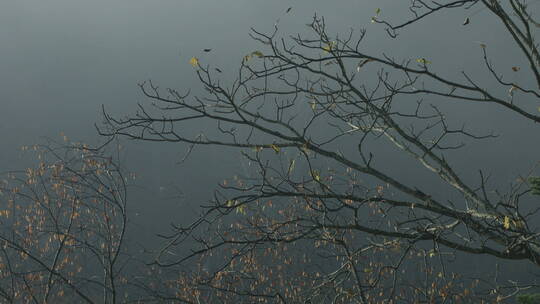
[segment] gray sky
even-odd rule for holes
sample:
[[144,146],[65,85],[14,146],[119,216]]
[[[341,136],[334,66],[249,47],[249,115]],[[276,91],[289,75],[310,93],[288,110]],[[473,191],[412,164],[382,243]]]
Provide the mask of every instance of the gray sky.
[[[498,23],[486,18],[487,12],[468,11],[472,21],[466,28],[461,25],[466,16],[462,10],[439,15],[411,27],[396,40],[388,39],[382,28],[369,23],[378,6],[384,15],[402,19],[405,8],[394,0],[301,1],[235,0],[102,0],[84,1],[62,0],[2,0],[0,4],[0,136],[0,170],[20,168],[24,163],[18,155],[19,146],[39,142],[41,137],[59,138],[61,131],[74,140],[96,142],[97,136],[92,124],[101,121],[100,108],[103,103],[112,113],[119,115],[132,113],[137,102],[145,102],[136,86],[139,81],[151,79],[162,87],[185,89],[197,86],[193,69],[188,63],[190,56],[199,56],[201,61],[220,66],[226,74],[232,72],[244,55],[259,47],[248,38],[249,27],[269,31],[278,18],[283,33],[303,32],[314,13],[325,16],[331,32],[339,32],[347,29],[365,27],[369,30],[365,48],[377,54],[384,53],[395,56],[428,57],[439,72],[457,75],[463,68],[474,75],[482,75],[479,42],[485,43],[503,69],[524,63],[512,61],[511,44]],[[177,209],[178,201],[164,199],[178,187],[186,194],[188,205],[195,206],[209,197],[215,183],[231,175],[238,167],[239,154],[234,152],[199,149],[184,166],[173,166],[180,158],[184,148],[177,145],[130,144],[126,152],[129,167],[142,175],[146,194],[134,203],[142,215],[151,219],[161,218],[161,223],[178,218],[178,214],[163,212]],[[538,135],[523,132],[532,130],[531,124],[514,115],[508,115],[496,109],[448,106],[446,110],[458,120],[467,121],[470,126],[501,134],[501,138],[467,150],[456,156],[466,173],[475,173],[478,167],[490,168],[501,184],[506,183],[537,159]],[[396,162],[397,174],[409,178]],[[213,48],[210,54],[202,54],[202,48]],[[283,14],[289,6],[294,7],[289,15]],[[515,74],[516,79],[526,79],[527,75]],[[200,165],[203,160],[206,167],[214,170],[203,170]],[[494,85],[494,81],[485,79],[487,86]],[[153,220],[147,225],[158,225]]]
[[[137,102],[144,102],[136,83],[149,79],[163,87],[172,87],[180,90],[197,86],[193,68],[187,63],[191,56],[199,56],[201,61],[219,65],[223,70],[233,72],[243,56],[257,46],[248,37],[250,26],[269,31],[278,18],[284,30],[303,31],[315,12],[325,15],[329,20],[337,20],[336,27],[348,28],[340,19],[358,20],[367,25],[376,7],[355,1],[332,3],[325,1],[310,1],[308,5],[286,1],[219,0],[116,1],[26,0],[18,1],[7,0],[0,3],[0,132],[3,147],[0,151],[0,164],[3,170],[20,168],[24,163],[18,155],[19,146],[37,143],[45,136],[57,139],[62,131],[71,139],[95,142],[97,137],[93,124],[101,121],[101,104],[105,105],[112,113],[120,115],[132,113]],[[149,145],[138,143],[129,147],[126,153],[132,161],[129,166],[145,177],[149,177],[154,184],[144,184],[156,191],[162,184],[171,185],[180,182],[182,188],[193,189],[190,198],[200,200],[207,197],[215,183],[229,175],[238,159],[237,153],[198,151],[187,166],[170,168],[180,157],[184,147],[168,145]],[[202,159],[213,164],[214,171],[201,170],[198,165]],[[213,48],[210,54],[201,54],[203,48]],[[285,17],[284,12],[289,6],[293,6],[292,12]]]

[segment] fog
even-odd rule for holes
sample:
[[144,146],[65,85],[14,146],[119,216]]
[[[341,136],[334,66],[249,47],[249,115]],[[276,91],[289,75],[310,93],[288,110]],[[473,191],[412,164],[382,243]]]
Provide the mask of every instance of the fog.
[[[102,105],[112,114],[120,117],[134,112],[138,103],[146,102],[136,84],[149,79],[163,88],[171,87],[183,91],[190,89],[195,94],[203,94],[189,60],[193,56],[222,69],[224,78],[232,77],[245,54],[262,47],[248,37],[250,26],[262,31],[270,31],[276,23],[284,35],[306,32],[306,25],[315,14],[325,17],[329,31],[334,33],[363,28],[368,30],[364,48],[371,52],[401,58],[429,57],[439,73],[458,77],[463,69],[472,75],[485,75],[478,43],[484,43],[501,68],[524,65],[513,60],[518,54],[498,22],[475,7],[468,12],[472,22],[466,27],[461,24],[465,18],[462,10],[450,11],[414,25],[393,39],[385,35],[384,28],[369,22],[377,7],[388,18],[404,18],[407,3],[397,4],[393,0],[377,1],[351,1],[177,0],[84,1],[62,0],[2,0],[0,7],[0,171],[20,169],[30,164],[30,159],[20,154],[20,147],[42,142],[44,138],[61,139],[61,133],[73,140],[95,144],[105,141],[97,135],[94,125],[102,122]],[[124,165],[139,176],[134,185],[130,203],[134,224],[150,236],[167,228],[169,223],[186,221],[197,212],[197,206],[209,199],[216,184],[242,170],[238,150],[197,148],[185,163],[179,164],[186,147],[179,144],[158,144],[123,141]],[[477,169],[481,168],[494,175],[493,184],[503,187],[535,164],[540,146],[539,133],[523,135],[523,130],[531,130],[531,123],[495,107],[448,104],[443,109],[459,124],[465,121],[470,129],[499,134],[499,138],[472,145],[455,154],[453,159],[467,181],[477,179]],[[398,177],[412,180],[408,167],[396,159],[390,159],[388,163]],[[481,79],[486,87],[497,87],[495,79]],[[525,74],[516,74],[515,79],[530,85]],[[430,179],[426,179],[426,188],[438,186]],[[212,48],[210,53],[202,53],[204,48]],[[191,128],[204,130],[205,126],[195,126]],[[290,14],[285,14],[287,7],[292,7]]]

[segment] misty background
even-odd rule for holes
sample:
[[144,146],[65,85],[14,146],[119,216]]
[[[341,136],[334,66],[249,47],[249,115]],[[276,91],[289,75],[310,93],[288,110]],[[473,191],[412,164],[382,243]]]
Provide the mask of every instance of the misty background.
[[[469,10],[448,10],[409,27],[393,40],[384,33],[384,26],[369,22],[379,7],[382,16],[397,23],[406,18],[408,1],[396,4],[395,0],[360,1],[346,0],[341,1],[187,0],[74,1],[70,0],[1,0],[0,9],[0,171],[22,169],[32,164],[33,159],[21,154],[19,147],[43,142],[43,138],[60,140],[63,133],[71,140],[97,144],[105,140],[97,135],[94,124],[100,124],[102,104],[111,114],[120,117],[133,113],[138,103],[146,102],[136,84],[149,79],[162,88],[171,87],[183,92],[190,88],[193,94],[203,94],[189,59],[196,55],[203,65],[210,64],[223,70],[222,79],[233,78],[243,56],[262,47],[248,37],[250,26],[267,33],[277,23],[282,35],[305,33],[313,15],[325,16],[329,33],[344,33],[350,29],[368,29],[363,48],[376,55],[384,53],[396,58],[429,58],[438,73],[462,79],[459,73],[464,69],[486,87],[508,94],[491,78],[487,78],[479,43],[484,43],[496,66],[512,79],[533,86],[532,77],[526,73],[509,73],[512,66],[524,66],[516,49],[500,23],[486,12],[474,7]],[[239,150],[197,148],[186,162],[178,164],[187,148],[180,144],[130,142],[123,140],[123,165],[139,176],[132,188],[129,204],[134,225],[150,239],[154,233],[166,231],[169,222],[184,223],[196,214],[199,205],[210,199],[217,183],[243,171]],[[520,174],[525,174],[538,162],[539,134],[532,123],[496,107],[452,103],[441,106],[458,128],[464,121],[468,127],[481,133],[495,132],[500,138],[478,142],[454,154],[451,159],[467,181],[478,181],[478,168],[492,174],[492,186],[504,189]],[[440,184],[424,175],[411,174],[411,167],[399,158],[389,158],[387,164],[398,177],[425,185],[425,189],[436,189]],[[472,21],[464,27],[462,22],[468,15]],[[204,130],[206,126],[192,125],[193,130]],[[534,12],[539,12],[540,4],[531,6]],[[288,7],[292,7],[291,13],[284,14]],[[211,48],[212,52],[204,53],[204,48]],[[388,151],[375,151],[384,156]]]

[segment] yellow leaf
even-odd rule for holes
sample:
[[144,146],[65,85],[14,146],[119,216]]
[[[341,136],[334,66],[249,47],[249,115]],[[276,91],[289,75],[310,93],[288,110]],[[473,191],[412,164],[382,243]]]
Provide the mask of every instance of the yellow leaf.
[[236,208],[236,213],[240,213],[244,215],[246,214],[245,207],[245,205],[241,205]]
[[309,153],[309,151],[308,146],[305,142],[301,147],[300,149],[305,153]]
[[312,170],[311,172],[312,176],[314,179],[315,180],[318,182],[320,181],[320,175],[318,171],[316,170]]
[[416,60],[418,63],[427,64],[431,64],[431,61],[428,60],[424,58],[420,58]]
[[295,159],[292,159],[290,162],[288,170],[288,174],[290,175],[294,169],[295,165]]
[[510,230],[510,218],[507,216],[504,217],[504,222],[503,224],[504,228],[508,230],[509,228]]
[[328,43],[322,48],[325,52],[330,52],[335,46],[336,42],[334,41],[332,41]]
[[380,7],[379,9],[378,7],[375,12],[376,12],[376,15],[379,15],[381,11]]
[[197,67],[199,65],[199,61],[198,58],[194,57],[192,57],[189,62],[192,66]]
[[256,56],[259,58],[265,57],[263,56],[265,55],[261,52],[259,51],[255,51],[250,54]]
[[276,153],[279,153],[280,151],[280,149],[277,145],[273,144],[270,146]]

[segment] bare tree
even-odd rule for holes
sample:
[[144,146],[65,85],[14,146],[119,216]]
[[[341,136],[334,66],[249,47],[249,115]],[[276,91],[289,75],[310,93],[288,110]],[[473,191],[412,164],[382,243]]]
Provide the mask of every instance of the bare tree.
[[[537,198],[532,196],[528,179],[532,173],[524,173],[509,191],[492,189],[484,172],[480,170],[479,181],[473,182],[457,169],[454,154],[468,143],[496,138],[494,134],[481,134],[457,125],[440,106],[450,102],[473,103],[498,108],[532,122],[540,122],[537,107],[540,90],[539,56],[535,36],[537,24],[525,1],[467,0],[432,2],[411,0],[412,18],[397,24],[383,19],[377,10],[373,22],[385,26],[389,36],[399,39],[399,32],[414,24],[452,9],[484,9],[501,22],[528,66],[521,68],[534,78],[535,86],[506,81],[490,59],[486,45],[480,43],[478,56],[486,67],[485,77],[494,78],[499,85],[498,90],[490,90],[463,70],[457,79],[435,70],[428,58],[396,59],[390,56],[369,54],[363,51],[364,30],[337,35],[328,34],[324,18],[315,16],[309,26],[311,34],[283,37],[277,28],[268,34],[252,28],[251,37],[263,46],[242,58],[235,82],[226,87],[219,78],[221,70],[204,65],[195,56],[191,61],[207,94],[203,96],[191,96],[173,89],[161,90],[151,82],[141,83],[140,88],[152,103],[151,107],[140,105],[136,114],[124,119],[114,118],[104,110],[105,124],[98,129],[102,135],[161,142],[187,143],[189,153],[197,146],[231,147],[240,149],[252,171],[221,185],[210,204],[203,206],[202,216],[192,224],[176,226],[154,262],[162,272],[172,271],[174,279],[164,281],[163,289],[154,289],[157,298],[195,303],[199,301],[311,303],[425,303],[505,300],[533,285],[529,282],[506,283],[479,277],[468,281],[446,268],[448,260],[459,254],[492,256],[495,261],[526,260],[534,267],[540,266],[540,247],[537,220]],[[411,167],[424,169],[454,191],[456,199],[442,196],[437,191],[403,178],[384,164],[387,160],[376,151],[391,146]],[[194,124],[216,127],[204,134],[189,133],[184,126]]]
[[104,151],[90,149],[87,145],[66,143],[60,144],[37,145],[23,150],[35,150],[39,160],[37,166],[21,172],[9,172],[0,185],[0,245],[0,295],[3,303],[112,303],[123,302],[127,282],[124,267],[129,260],[124,248],[127,221],[126,200],[126,180],[114,158],[106,155]]

